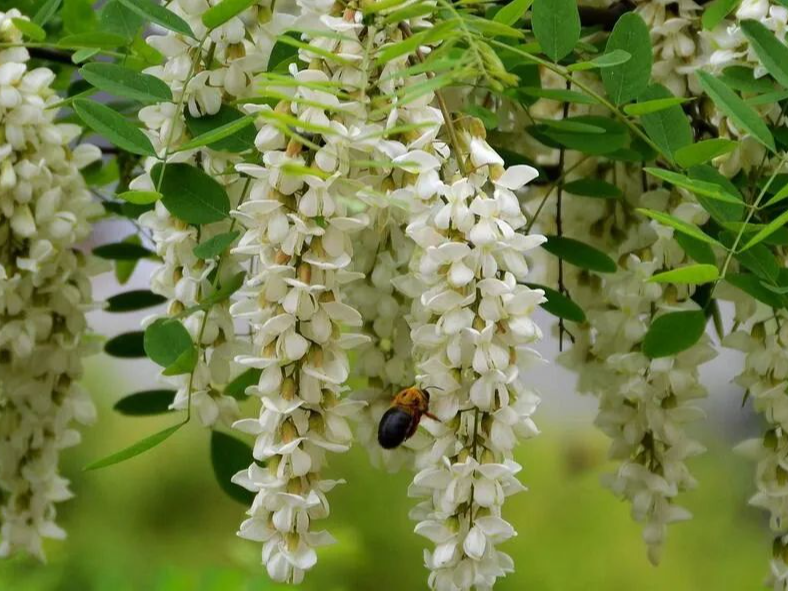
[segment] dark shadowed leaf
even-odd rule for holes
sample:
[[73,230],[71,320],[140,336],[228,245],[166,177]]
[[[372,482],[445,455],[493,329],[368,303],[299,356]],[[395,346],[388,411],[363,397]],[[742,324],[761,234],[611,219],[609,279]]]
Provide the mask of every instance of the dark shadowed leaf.
[[154,103],[172,101],[172,94],[169,87],[160,79],[152,75],[140,73],[113,63],[95,62],[83,66],[79,71],[83,78],[97,88],[110,94],[144,102]]
[[579,323],[585,322],[586,317],[582,309],[573,301],[570,298],[554,289],[540,284],[526,283],[527,286],[533,289],[540,289],[544,291],[547,301],[540,304],[543,309],[554,316]]
[[106,311],[111,312],[126,312],[139,310],[155,306],[167,301],[165,297],[147,290],[134,290],[127,292],[118,294],[107,299],[107,306]]
[[255,494],[231,482],[232,477],[241,470],[246,470],[254,460],[252,454],[252,448],[246,443],[236,438],[221,432],[213,430],[211,436],[211,460],[215,476],[221,489],[232,498],[246,506],[250,505]]
[[541,247],[568,263],[581,268],[602,273],[608,273],[615,272],[616,268],[616,264],[608,255],[597,249],[580,241],[565,237],[551,236],[547,236],[548,240]]
[[616,186],[603,180],[595,178],[585,178],[572,181],[564,185],[564,190],[573,195],[596,198],[611,199],[619,199],[624,193]]
[[162,414],[170,411],[169,406],[173,401],[176,391],[172,390],[158,389],[160,390],[150,390],[137,392],[124,397],[116,402],[113,409],[121,414],[129,416],[146,416]]
[[245,393],[246,388],[247,388],[258,383],[262,370],[257,368],[250,368],[242,373],[238,376],[226,386],[223,393],[238,400],[243,400],[247,397]]
[[112,338],[105,343],[104,350],[108,355],[121,358],[142,358],[146,357],[143,345],[143,331],[134,331],[132,332],[124,333]]
[[93,254],[101,258],[112,260],[119,260],[126,261],[155,256],[154,253],[141,245],[127,242],[114,243],[98,246],[93,250]]

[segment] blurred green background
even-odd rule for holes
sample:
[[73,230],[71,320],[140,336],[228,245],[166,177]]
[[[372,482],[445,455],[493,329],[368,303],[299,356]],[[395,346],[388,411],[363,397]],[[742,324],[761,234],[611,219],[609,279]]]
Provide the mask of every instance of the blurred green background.
[[[215,482],[209,460],[207,432],[195,423],[155,449],[126,463],[94,472],[81,472],[83,465],[173,422],[171,417],[157,419],[120,417],[111,410],[113,402],[127,392],[118,388],[121,377],[106,374],[105,357],[90,362],[86,381],[99,407],[100,423],[85,431],[82,446],[66,451],[62,468],[72,480],[76,498],[60,506],[60,518],[70,535],[66,543],[48,543],[48,564],[42,565],[20,556],[0,564],[0,589],[11,591],[196,591],[275,590],[287,588],[270,584],[260,563],[260,545],[235,537],[245,509],[222,493]],[[518,460],[525,466],[521,476],[531,490],[508,500],[505,516],[514,524],[520,535],[502,548],[516,559],[517,572],[501,581],[495,590],[564,591],[584,590],[634,591],[758,590],[767,568],[770,544],[764,515],[745,504],[751,491],[752,467],[730,451],[731,442],[715,439],[714,432],[699,433],[710,452],[691,464],[702,486],[684,497],[696,519],[672,527],[662,566],[654,568],[647,562],[638,526],[630,521],[628,507],[599,486],[599,477],[606,469],[606,440],[585,422],[557,423],[542,416],[542,435],[519,448]],[[410,474],[389,475],[370,467],[365,450],[357,448],[332,462],[331,475],[349,481],[331,493],[332,513],[326,525],[340,542],[320,552],[319,562],[299,588],[310,591],[405,591],[426,589],[422,539],[415,535],[407,514],[414,501],[406,496]]]

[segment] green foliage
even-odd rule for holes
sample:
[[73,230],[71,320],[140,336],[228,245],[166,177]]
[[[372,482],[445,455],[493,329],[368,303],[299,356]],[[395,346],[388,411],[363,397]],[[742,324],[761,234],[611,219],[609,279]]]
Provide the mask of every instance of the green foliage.
[[557,317],[579,323],[585,322],[586,318],[585,314],[580,306],[579,306],[567,296],[552,288],[544,285],[532,283],[526,283],[527,286],[533,289],[540,289],[544,291],[547,300],[539,305],[549,313]]
[[[196,138],[208,139],[208,141],[200,144],[216,150],[238,153],[243,152],[253,147],[256,134],[255,129],[249,126],[250,120],[238,110],[227,105],[223,105],[216,114],[199,117],[194,117],[186,113],[186,124],[191,134]],[[241,120],[246,121],[237,129],[232,129],[230,134],[212,138],[208,135],[219,129],[228,130],[228,125]]]
[[142,131],[113,109],[103,104],[78,98],[72,102],[75,111],[88,127],[106,138],[120,148],[132,153],[147,156],[156,156],[155,151],[149,139]]
[[699,71],[697,75],[701,85],[705,91],[721,111],[727,115],[737,126],[746,131],[772,151],[775,151],[775,143],[770,131],[760,116],[726,85],[723,81],[703,71]]
[[217,4],[212,6],[204,12],[201,19],[206,28],[213,29],[220,26],[250,7],[255,4],[258,0],[223,0]]
[[137,392],[126,396],[117,401],[113,407],[114,410],[123,415],[130,416],[147,416],[163,414],[169,412],[169,406],[172,402],[176,393],[174,390],[157,389]]
[[158,365],[168,368],[180,360],[183,355],[195,347],[187,330],[179,321],[167,318],[160,318],[148,326],[144,332],[144,349],[147,356]]
[[188,223],[198,225],[219,221],[228,217],[230,209],[229,199],[225,190],[217,181],[200,169],[187,163],[175,163],[165,166],[157,163],[152,170],[151,175],[159,191],[163,195],[162,202],[169,211],[176,217]]
[[223,253],[235,240],[240,235],[240,231],[232,231],[217,235],[195,246],[193,251],[195,256],[202,259],[211,259]]
[[601,273],[611,273],[616,271],[616,264],[610,257],[603,252],[589,245],[577,240],[565,237],[551,236],[547,236],[547,241],[542,246],[545,250],[571,264],[584,269]]
[[[672,96],[668,89],[660,85],[652,85],[640,94],[637,103],[629,108],[641,107],[640,117],[643,127],[648,135],[665,155],[672,160],[678,150],[685,148],[693,143],[693,134],[688,119],[676,98]],[[648,105],[650,108],[642,109]]]
[[111,356],[128,359],[145,357],[145,353],[143,343],[143,331],[134,331],[132,332],[124,333],[112,338],[105,343],[104,352]]
[[184,20],[168,9],[161,6],[152,0],[116,0],[141,17],[145,20],[159,25],[171,31],[195,38],[195,35],[189,26]]
[[179,430],[186,422],[181,422],[147,437],[118,452],[96,461],[89,464],[83,469],[87,470],[95,470],[111,466],[131,459],[161,444]]
[[251,386],[257,384],[262,373],[262,370],[257,368],[250,368],[239,375],[225,387],[223,394],[234,398],[238,400],[244,400],[246,397],[246,389]]
[[602,69],[602,79],[608,95],[615,104],[619,105],[634,100],[645,90],[649,82],[653,60],[649,30],[642,18],[634,13],[627,13],[617,21],[606,45],[606,53],[618,50],[623,50],[630,54],[632,58],[623,63],[611,68]]
[[532,11],[532,25],[534,34],[541,47],[543,52],[555,62],[557,62],[568,55],[574,48],[580,38],[581,24],[576,0],[534,0]]
[[118,313],[134,311],[155,306],[167,302],[165,297],[147,290],[134,290],[127,292],[118,294],[107,299],[107,304],[106,311]]
[[246,470],[252,461],[252,449],[248,444],[230,435],[214,430],[211,434],[210,453],[213,469],[217,482],[222,490],[231,498],[248,507],[254,498],[255,494],[231,482],[232,477],[241,470]]
[[110,260],[117,260],[128,261],[155,256],[154,253],[141,245],[128,242],[118,242],[97,247],[93,250],[93,254],[102,258]]
[[675,355],[693,346],[700,338],[704,332],[706,323],[706,315],[701,311],[692,310],[690,311],[670,312],[657,317],[651,324],[643,340],[643,351],[650,359]]
[[82,77],[98,89],[114,95],[143,102],[151,103],[172,101],[172,94],[169,87],[157,77],[150,75],[136,72],[128,68],[110,63],[95,62],[85,65],[79,71]]
[[719,277],[719,271],[715,265],[711,264],[697,264],[686,266],[656,274],[649,279],[649,282],[662,283],[685,284],[701,284],[716,281]]

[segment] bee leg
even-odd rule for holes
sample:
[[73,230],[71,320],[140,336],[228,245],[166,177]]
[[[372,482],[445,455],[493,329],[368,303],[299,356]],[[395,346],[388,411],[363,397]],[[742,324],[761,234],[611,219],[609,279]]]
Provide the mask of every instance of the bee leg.
[[441,422],[440,419],[433,414],[429,412],[424,412],[423,415],[437,422]]
[[409,426],[408,431],[405,438],[406,440],[412,437],[417,431],[420,420],[420,418],[417,413],[412,416],[411,422]]

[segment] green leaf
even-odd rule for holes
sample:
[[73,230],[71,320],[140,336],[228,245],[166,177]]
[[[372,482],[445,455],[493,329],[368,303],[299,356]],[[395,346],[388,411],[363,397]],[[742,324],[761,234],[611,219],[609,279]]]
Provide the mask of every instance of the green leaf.
[[235,240],[241,234],[238,230],[217,235],[194,247],[193,252],[195,256],[201,259],[211,259],[223,253]]
[[143,331],[134,331],[115,336],[106,342],[104,348],[104,352],[113,357],[126,358],[144,358],[145,354],[143,344]]
[[768,77],[762,77],[756,78],[754,69],[746,66],[731,66],[724,69],[718,79],[734,90],[741,92],[758,93],[768,93],[776,89]]
[[248,468],[253,461],[253,452],[251,447],[243,441],[214,429],[211,433],[211,442],[210,447],[211,461],[216,479],[221,489],[233,499],[248,507],[254,498],[254,493],[232,483],[232,477],[237,473]]
[[229,198],[224,188],[214,179],[203,171],[191,165],[184,163],[175,163],[169,164],[162,170],[163,166],[159,163],[154,166],[151,174],[155,182],[161,178],[159,190],[163,196],[162,202],[169,211],[176,217],[188,223],[198,225],[219,221],[228,217],[230,209]]
[[131,10],[118,0],[112,0],[106,3],[101,11],[100,22],[100,28],[104,31],[122,36],[129,40],[133,39],[140,30],[143,25],[143,18],[137,13]]
[[246,271],[240,271],[224,281],[218,289],[208,296],[200,301],[199,307],[203,309],[207,309],[214,305],[227,299],[239,289],[243,285],[246,274]]
[[603,252],[591,246],[577,240],[565,237],[551,236],[547,236],[548,240],[542,246],[545,250],[562,259],[568,263],[581,268],[602,273],[611,273],[616,271],[616,264],[610,257]]
[[656,318],[651,324],[644,338],[643,345],[643,353],[651,358],[657,358],[675,355],[693,346],[701,337],[705,331],[706,317],[702,311],[692,311],[669,312]]
[[502,23],[511,26],[523,17],[534,0],[511,0],[507,5],[497,12],[493,18],[494,21]]
[[[120,285],[124,285],[131,277],[140,259],[136,259],[132,260],[118,260],[115,264],[115,277]],[[137,245],[141,245],[141,240],[137,234],[132,234],[123,240],[123,242]]]
[[616,186],[603,180],[595,178],[585,178],[570,182],[564,185],[564,190],[573,195],[596,198],[611,199],[617,199],[623,197],[623,192]]
[[611,68],[626,63],[632,59],[632,55],[628,52],[621,49],[615,49],[615,50],[605,53],[589,61],[575,63],[568,66],[567,70],[571,72],[580,71],[584,71],[594,69],[600,69]]
[[606,45],[606,53],[619,49],[628,52],[632,56],[630,60],[620,65],[602,70],[602,78],[607,94],[616,105],[632,101],[647,88],[650,77],[653,59],[649,29],[641,17],[637,13],[629,12],[620,17],[616,23]]
[[763,244],[758,244],[753,247],[743,252],[735,253],[735,258],[740,262],[743,267],[757,275],[771,284],[774,284],[778,279],[780,271],[780,265],[776,259],[770,248]]
[[603,135],[606,132],[605,128],[577,121],[576,119],[566,118],[568,119],[548,120],[544,120],[540,123],[548,128],[570,133]]
[[182,352],[174,362],[165,368],[162,374],[165,376],[171,376],[191,373],[194,369],[198,360],[198,352],[196,347],[192,347]]
[[755,20],[743,20],[740,24],[742,31],[749,41],[751,47],[755,52],[764,68],[771,74],[774,79],[784,87],[788,88],[788,47],[783,43],[762,23]]
[[107,299],[107,307],[104,309],[108,312],[119,313],[139,310],[159,305],[167,301],[166,297],[154,293],[148,290],[135,290],[118,294]]
[[258,2],[256,0],[223,0],[203,13],[201,18],[204,25],[209,29],[213,29],[220,26],[247,9]]
[[117,401],[113,407],[113,409],[121,414],[128,416],[148,416],[166,413],[170,411],[169,406],[173,401],[176,393],[175,390],[158,389],[154,390],[141,391],[127,396]]
[[[672,160],[677,150],[692,144],[693,140],[693,133],[688,119],[682,108],[677,103],[658,111],[641,115],[641,122],[648,135],[666,156]],[[637,103],[641,105],[662,101],[671,101],[676,100],[668,89],[660,85],[651,85],[637,98],[645,103]]]
[[622,110],[628,115],[633,116],[642,116],[663,111],[672,107],[681,105],[691,101],[691,99],[676,97],[671,96],[667,98],[663,98],[641,101],[643,97],[642,94],[638,102],[633,104],[625,105]]
[[42,28],[57,12],[62,0],[45,0],[45,1],[34,15],[32,21]]
[[92,48],[110,50],[127,44],[127,40],[122,36],[110,33],[94,32],[88,32],[79,34],[69,35],[58,40],[57,45],[60,47],[77,49],[88,48]]
[[35,41],[43,41],[46,37],[46,33],[44,29],[39,26],[34,22],[21,18],[12,18],[11,20],[15,27],[27,37]]
[[533,289],[540,289],[544,291],[547,301],[540,304],[543,309],[554,316],[578,323],[582,323],[587,319],[581,307],[565,295],[549,287],[540,284],[526,283],[527,286]]
[[544,53],[555,62],[567,56],[573,49],[580,38],[581,24],[576,0],[534,0],[531,19],[533,32]]
[[668,226],[693,238],[712,245],[721,246],[718,241],[704,233],[701,229],[694,225],[684,221],[671,215],[648,209],[638,208],[638,212],[664,225]]
[[747,273],[740,273],[738,274],[727,274],[725,280],[730,284],[770,307],[777,309],[785,307],[785,299],[778,294],[765,287],[757,276]]
[[776,232],[788,223],[788,210],[786,210],[773,220],[767,224],[754,235],[739,251],[743,252],[755,245],[758,244]]
[[243,372],[228,384],[225,388],[223,394],[227,396],[231,396],[237,400],[243,400],[247,397],[245,392],[248,387],[258,384],[262,371],[261,369],[255,368],[250,368]]
[[557,129],[552,129],[545,126],[541,126],[546,136],[567,148],[577,150],[586,154],[595,155],[607,154],[625,147],[629,139],[627,129],[623,124],[601,116],[579,116],[566,119],[570,121],[587,124],[605,129],[603,140],[600,141],[600,134],[568,132]]
[[148,137],[138,128],[131,123],[124,117],[108,106],[92,101],[78,99],[73,101],[73,107],[78,116],[94,131],[103,136],[117,147],[132,153],[145,156],[156,156],[155,151]]
[[[200,117],[193,117],[187,112],[185,118],[187,127],[192,137],[200,137],[226,125],[246,117],[242,112],[228,105],[222,105],[217,114]],[[210,149],[239,153],[254,147],[256,128],[244,125],[241,129],[230,135],[207,144]]]
[[149,450],[159,445],[175,433],[186,423],[181,422],[145,438],[122,450],[90,464],[83,469],[86,470],[92,470],[106,467],[128,460]]
[[237,134],[241,130],[252,125],[254,121],[254,115],[249,115],[234,120],[214,128],[192,139],[179,147],[177,151],[185,151],[205,146],[211,145],[226,139]]
[[739,205],[743,202],[739,198],[724,191],[724,189],[716,184],[691,178],[681,174],[662,169],[648,167],[643,170],[650,175],[665,181],[678,187],[686,189],[694,193],[724,202]]
[[695,261],[702,264],[715,265],[716,261],[716,257],[711,247],[708,243],[698,240],[682,233],[677,233],[674,237],[676,241],[688,256]]
[[771,206],[788,198],[788,183],[786,183],[781,189],[766,202],[761,206],[763,208]]
[[653,275],[648,281],[656,283],[689,284],[701,284],[715,281],[719,276],[719,272],[716,265],[706,264],[689,265]]
[[196,38],[189,25],[181,18],[171,11],[166,8],[161,6],[152,0],[117,0],[121,3],[150,22],[155,23],[171,31],[185,35],[192,38]]
[[146,191],[133,190],[129,191],[126,191],[117,195],[117,197],[129,203],[137,205],[147,205],[155,202],[162,198],[161,194],[155,191]]
[[[72,55],[72,62],[76,65],[80,64],[90,59],[101,52],[101,50],[93,48],[86,48],[74,51]],[[97,92],[97,89],[92,89],[81,94],[78,96],[89,96]]]
[[64,28],[68,33],[75,34],[87,33],[95,29],[96,25],[96,14],[93,9],[91,0],[63,0],[63,6],[60,14],[63,21]]
[[97,88],[108,93],[142,102],[151,103],[172,101],[172,94],[168,85],[155,76],[136,72],[128,68],[113,63],[95,62],[83,66],[79,71],[83,78]]
[[716,0],[707,5],[703,13],[701,20],[703,29],[709,31],[717,27],[734,8],[738,5],[741,0]]
[[674,154],[674,158],[677,164],[686,169],[709,161],[719,156],[729,153],[735,149],[739,142],[721,138],[717,138],[699,142],[695,144],[686,145],[676,150]]
[[293,30],[282,34],[275,42],[269,57],[267,71],[272,72],[277,71],[286,72],[289,64],[297,59],[298,48],[282,40],[281,36],[287,36],[293,39],[298,39],[301,35]]
[[728,202],[710,198],[696,193],[698,201],[705,210],[709,212],[716,221],[721,222],[736,221],[741,219],[745,210],[745,206],[743,198],[737,187],[733,184],[715,168],[709,165],[697,165],[688,170],[690,178],[719,186],[724,193],[737,199],[739,203]]
[[564,89],[545,89],[537,87],[518,87],[516,92],[532,97],[561,102],[565,102],[579,104],[597,104],[597,100],[580,92]]
[[119,260],[126,261],[155,256],[155,253],[138,244],[126,242],[119,242],[99,246],[93,249],[93,254],[101,258],[109,260]]
[[159,318],[145,329],[144,336],[144,349],[147,356],[157,364],[166,368],[175,363],[184,352],[194,348],[191,336],[184,326],[179,321],[168,318]]
[[775,152],[775,145],[774,140],[767,126],[760,116],[737,95],[721,81],[707,72],[699,71],[697,75],[701,85],[705,91],[721,111],[731,119],[737,127],[747,132],[771,150]]

